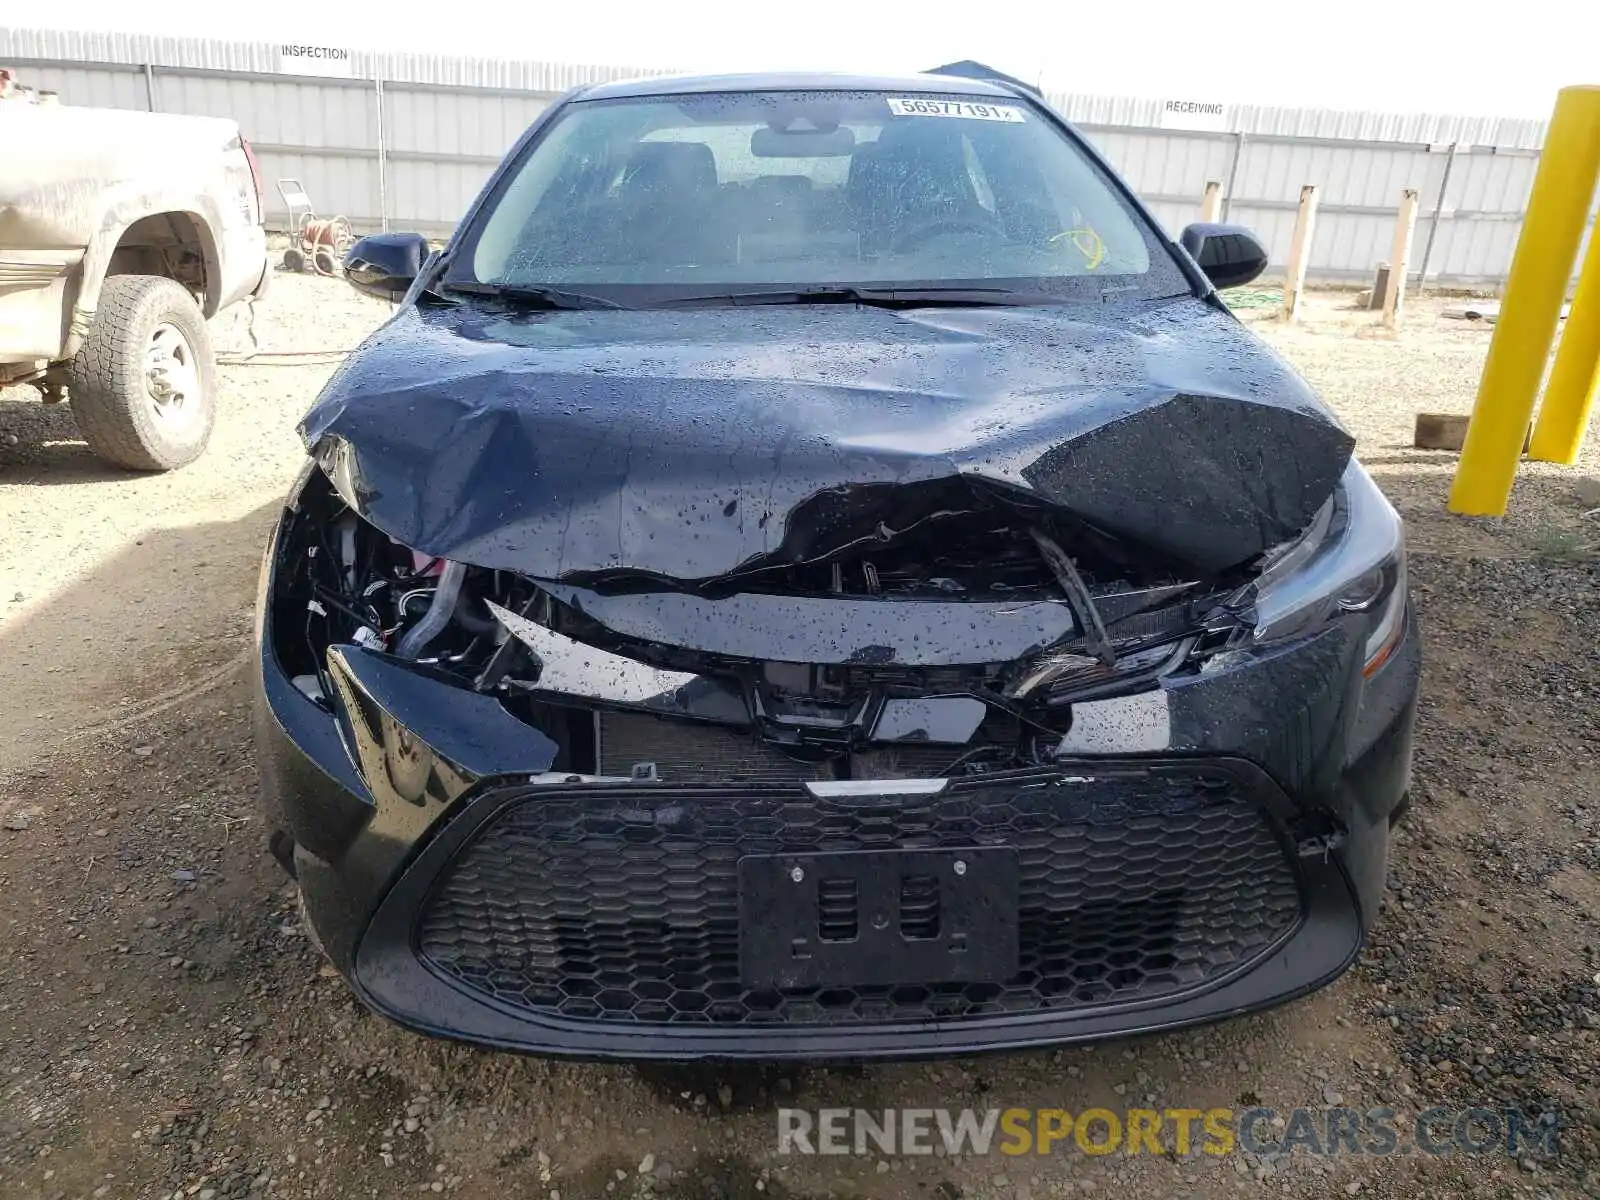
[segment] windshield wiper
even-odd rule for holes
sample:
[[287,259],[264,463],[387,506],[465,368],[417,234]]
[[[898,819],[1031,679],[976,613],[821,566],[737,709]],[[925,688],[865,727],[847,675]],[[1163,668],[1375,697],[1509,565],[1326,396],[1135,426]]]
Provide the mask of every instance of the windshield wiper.
[[516,285],[470,282],[452,282],[443,285],[446,291],[497,298],[511,304],[529,308],[555,310],[616,309],[624,307],[613,301],[589,294],[542,286]]
[[1055,302],[1053,297],[1020,293],[1002,288],[942,287],[894,288],[860,287],[849,285],[820,285],[798,289],[774,289],[686,296],[662,302],[660,307],[689,307],[701,305],[773,305],[852,304],[885,308],[997,306]]

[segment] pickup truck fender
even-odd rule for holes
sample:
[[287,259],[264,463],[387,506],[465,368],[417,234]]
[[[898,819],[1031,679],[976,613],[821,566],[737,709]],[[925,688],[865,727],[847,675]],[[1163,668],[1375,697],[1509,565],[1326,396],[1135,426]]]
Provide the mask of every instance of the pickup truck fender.
[[194,226],[203,262],[206,282],[201,307],[207,319],[216,314],[225,301],[222,259],[217,232],[222,219],[214,196],[179,190],[151,189],[129,182],[107,189],[97,188],[93,203],[106,206],[100,226],[91,234],[81,263],[63,356],[69,358],[76,352],[93,319],[112,258],[124,235],[137,221],[152,215],[186,216]]

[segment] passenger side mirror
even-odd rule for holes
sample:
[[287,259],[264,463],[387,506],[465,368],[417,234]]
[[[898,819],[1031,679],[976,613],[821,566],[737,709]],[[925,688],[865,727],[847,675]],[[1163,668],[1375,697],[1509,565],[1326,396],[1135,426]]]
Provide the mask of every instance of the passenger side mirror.
[[1191,255],[1214,286],[1219,289],[1239,286],[1253,281],[1265,270],[1268,260],[1267,251],[1251,231],[1239,225],[1212,223],[1194,223],[1185,228],[1179,242]]
[[345,262],[345,278],[357,291],[381,299],[395,301],[402,299],[420,272],[428,254],[427,240],[418,233],[388,233],[370,235],[355,242],[347,252]]

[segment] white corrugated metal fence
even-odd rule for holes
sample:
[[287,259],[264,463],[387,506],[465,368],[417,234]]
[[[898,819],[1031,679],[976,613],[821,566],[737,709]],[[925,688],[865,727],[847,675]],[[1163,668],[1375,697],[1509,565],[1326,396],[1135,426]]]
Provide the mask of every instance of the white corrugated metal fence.
[[[422,55],[350,52],[347,78],[289,74],[275,44],[0,29],[0,65],[14,67],[28,84],[57,91],[64,103],[224,116],[236,119],[258,153],[267,191],[269,223],[284,216],[273,182],[282,177],[301,179],[322,214],[343,213],[361,230],[386,226],[442,233],[459,217],[501,155],[551,99],[579,83],[664,72],[638,69]],[[1421,203],[1411,275],[1446,284],[1494,284],[1505,278],[1545,129],[1541,121],[1240,106],[1228,108],[1222,132],[1161,128],[1162,101],[1049,93],[1049,100],[1098,146],[1174,233],[1195,218],[1207,180],[1226,183],[1225,217],[1255,229],[1279,265],[1286,256],[1301,185],[1318,184],[1320,209],[1308,273],[1322,280],[1364,280],[1388,254],[1402,189],[1417,188]]]

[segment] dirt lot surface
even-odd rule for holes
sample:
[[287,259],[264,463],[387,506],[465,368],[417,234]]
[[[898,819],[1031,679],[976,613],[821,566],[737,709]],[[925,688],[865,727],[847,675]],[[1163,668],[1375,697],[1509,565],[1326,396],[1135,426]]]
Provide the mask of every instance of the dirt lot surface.
[[[1413,580],[1428,649],[1413,815],[1394,852],[1388,908],[1360,964],[1329,990],[1275,1011],[1195,1031],[1059,1052],[864,1069],[690,1071],[558,1064],[477,1052],[415,1038],[361,1011],[298,930],[293,890],[266,855],[254,807],[244,662],[258,557],[271,516],[301,458],[293,426],[334,364],[316,357],[228,366],[215,443],[199,464],[169,476],[135,477],[101,468],[77,439],[68,412],[0,394],[0,908],[0,1197],[385,1197],[424,1193],[477,1198],[744,1197],[933,1200],[1078,1196],[1600,1196],[1600,812],[1598,515],[1579,481],[1600,475],[1594,451],[1580,469],[1526,468],[1507,520],[1466,523],[1444,513],[1452,456],[1409,450],[1414,412],[1468,410],[1489,329],[1439,319],[1440,302],[1419,301],[1397,337],[1332,295],[1315,297],[1300,328],[1246,316],[1311,378],[1360,438],[1360,454],[1411,523]],[[1404,1136],[1412,1113],[1436,1104],[1559,1113],[1558,1155],[1281,1155],[802,1157],[777,1154],[775,1106],[819,1107],[1250,1107],[1393,1107]],[[338,350],[352,345],[387,312],[331,280],[281,276],[258,312],[257,334],[268,351]],[[226,319],[223,345],[247,348]]]

